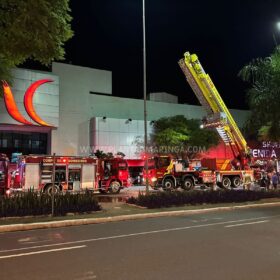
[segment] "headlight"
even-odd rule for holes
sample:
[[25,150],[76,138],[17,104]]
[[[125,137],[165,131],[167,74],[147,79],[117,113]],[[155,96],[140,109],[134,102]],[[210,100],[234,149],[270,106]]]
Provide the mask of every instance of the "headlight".
[[11,193],[11,190],[9,189],[7,191],[6,189],[6,194],[8,197]]
[[156,182],[157,180],[157,178],[156,177],[152,177],[151,180],[152,182]]

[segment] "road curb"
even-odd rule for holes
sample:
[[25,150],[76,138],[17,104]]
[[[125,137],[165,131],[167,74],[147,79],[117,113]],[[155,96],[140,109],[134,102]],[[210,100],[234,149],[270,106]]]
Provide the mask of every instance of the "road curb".
[[0,233],[10,232],[17,231],[23,231],[39,229],[46,229],[63,227],[84,225],[104,223],[121,221],[134,220],[149,218],[163,217],[172,216],[179,216],[188,214],[190,215],[195,214],[212,212],[219,211],[226,211],[240,209],[253,208],[275,206],[280,206],[280,202],[270,202],[272,203],[252,204],[248,205],[230,206],[219,207],[200,209],[190,210],[166,211],[162,212],[148,213],[116,216],[112,217],[98,218],[79,219],[73,220],[66,220],[49,222],[45,222],[25,224],[18,224],[6,225],[0,226]]

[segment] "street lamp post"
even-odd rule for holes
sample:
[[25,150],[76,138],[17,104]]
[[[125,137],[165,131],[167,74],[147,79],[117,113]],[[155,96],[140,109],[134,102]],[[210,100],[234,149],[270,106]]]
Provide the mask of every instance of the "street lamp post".
[[146,189],[146,193],[150,192],[149,191],[148,172],[148,166],[147,147],[147,99],[147,92],[146,73],[146,34],[145,15],[145,0],[142,0],[143,23],[143,85],[144,105],[144,145],[145,165],[145,175],[146,180],[145,181]]
[[[278,43],[276,39],[275,33],[273,31],[273,38],[276,48],[278,45]],[[279,32],[280,31],[280,21],[276,23],[276,28]]]

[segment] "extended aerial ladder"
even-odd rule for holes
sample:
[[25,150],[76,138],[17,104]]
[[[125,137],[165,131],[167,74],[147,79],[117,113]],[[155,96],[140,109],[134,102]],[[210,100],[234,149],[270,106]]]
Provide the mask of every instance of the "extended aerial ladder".
[[206,111],[207,115],[203,122],[203,127],[215,128],[226,145],[230,145],[234,158],[240,162],[241,169],[245,168],[247,159],[250,153],[250,150],[247,143],[233,118],[208,74],[204,70],[198,59],[197,55],[186,52],[183,58],[178,62],[188,82],[199,101]]

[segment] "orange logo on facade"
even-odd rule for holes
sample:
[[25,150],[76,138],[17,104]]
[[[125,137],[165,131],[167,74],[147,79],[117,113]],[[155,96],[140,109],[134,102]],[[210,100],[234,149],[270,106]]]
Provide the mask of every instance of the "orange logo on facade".
[[[23,101],[26,112],[33,121],[42,126],[47,126],[51,127],[53,126],[49,124],[40,118],[38,114],[36,112],[33,105],[33,97],[35,92],[38,87],[45,83],[52,82],[54,81],[50,79],[42,79],[44,80],[39,80],[31,84],[24,94],[24,99]],[[17,121],[23,124],[28,125],[34,125],[34,124],[24,118],[24,116],[20,113],[16,104],[15,101],[12,91],[10,87],[6,81],[2,81],[3,90],[4,94],[4,100],[7,111],[12,118]]]

